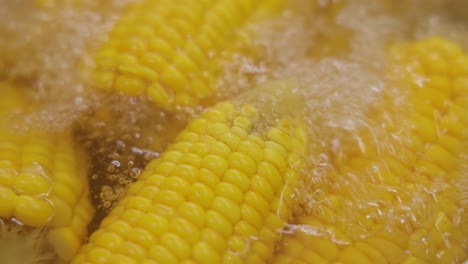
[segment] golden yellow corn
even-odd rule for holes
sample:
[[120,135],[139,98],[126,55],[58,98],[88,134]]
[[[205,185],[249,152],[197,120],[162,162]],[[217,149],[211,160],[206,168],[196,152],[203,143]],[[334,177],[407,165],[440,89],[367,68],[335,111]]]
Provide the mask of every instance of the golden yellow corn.
[[29,227],[44,228],[47,240],[59,257],[64,260],[69,260],[78,250],[87,233],[87,226],[93,214],[93,209],[88,196],[87,169],[87,161],[83,159],[84,154],[79,151],[74,141],[70,131],[52,133],[33,128],[18,127],[21,123],[16,115],[20,115],[24,108],[29,107],[12,85],[1,83],[0,88],[2,96],[0,106],[0,123],[2,128],[0,132],[0,219],[6,221],[15,220]]
[[146,95],[160,106],[167,108],[177,105],[196,105],[214,93],[217,80],[223,69],[223,65],[234,52],[242,53],[248,36],[239,31],[243,25],[277,11],[283,0],[267,0],[257,1],[247,0],[197,1],[185,0],[176,2],[167,0],[155,1],[147,0],[130,6],[111,31],[108,40],[94,55],[95,68],[91,72],[92,86],[101,90],[124,92],[131,95]]
[[361,146],[346,146],[343,155],[335,161],[326,181],[313,186],[319,191],[317,202],[308,215],[299,217],[291,228],[292,234],[283,239],[272,263],[462,263],[468,256],[467,204],[463,195],[467,188],[463,185],[461,157],[467,153],[463,146],[468,139],[468,56],[455,43],[439,38],[431,38],[419,42],[396,45],[391,50],[392,58],[397,61],[397,69],[391,73],[402,78],[398,83],[401,87],[398,94],[407,102],[398,104],[394,93],[388,93],[381,115],[375,115],[371,121],[372,129],[359,131]]
[[224,102],[216,105],[188,124],[187,128],[177,136],[176,142],[163,153],[160,158],[150,162],[136,183],[131,186],[128,193],[102,223],[100,229],[91,235],[89,243],[81,248],[80,252],[72,263],[232,263],[263,263],[272,256],[276,241],[282,236],[280,231],[292,215],[295,202],[293,194],[300,177],[300,169],[304,164],[305,138],[304,124],[296,117],[286,115],[276,118],[274,114],[265,113],[269,106],[259,108],[253,103],[238,104],[234,102]]

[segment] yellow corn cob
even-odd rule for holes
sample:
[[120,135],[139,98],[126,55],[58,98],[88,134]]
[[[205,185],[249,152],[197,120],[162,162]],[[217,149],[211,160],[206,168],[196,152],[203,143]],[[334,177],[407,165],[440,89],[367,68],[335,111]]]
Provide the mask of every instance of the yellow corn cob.
[[[131,186],[127,195],[102,223],[100,229],[91,235],[89,243],[82,247],[79,254],[72,263],[240,263],[263,263],[274,253],[274,245],[281,235],[280,230],[291,216],[294,205],[293,193],[298,182],[305,149],[305,133],[302,122],[295,117],[284,115],[276,119],[272,112],[274,105],[267,104],[261,109],[252,103],[242,105],[232,102],[224,102],[216,105],[191,122],[177,138],[175,143],[164,152],[159,159],[150,162],[136,183]],[[288,103],[295,103],[294,96],[284,98]],[[274,83],[271,88],[279,88]]]
[[468,256],[467,205],[463,193],[467,189],[462,184],[464,175],[459,161],[466,151],[463,147],[468,138],[468,58],[455,43],[439,38],[431,38],[417,43],[395,45],[391,51],[392,56],[398,63],[399,73],[404,65],[403,82],[400,96],[407,99],[404,110],[399,109],[395,102],[394,94],[390,93],[383,104],[383,114],[371,117],[372,131],[359,131],[361,147],[346,146],[345,155],[335,161],[328,181],[319,183],[315,188],[320,189],[322,194],[308,215],[299,217],[291,227],[295,234],[285,237],[272,263],[400,263],[462,263]]
[[86,162],[83,158],[84,154],[78,151],[70,131],[52,133],[33,128],[26,129],[14,128],[20,124],[15,117],[9,117],[8,113],[21,114],[21,106],[27,106],[13,86],[1,83],[0,88],[2,96],[0,106],[0,123],[2,128],[0,132],[0,218],[4,221],[15,220],[28,227],[41,228],[45,229],[46,240],[62,260],[69,260],[76,253],[87,234],[87,226],[93,214],[93,209],[88,197],[87,170]]
[[276,12],[281,4],[282,0],[270,0],[254,1],[250,0],[194,1],[188,0],[175,2],[167,0],[155,1],[147,0],[129,7],[111,31],[108,40],[94,55],[95,68],[91,72],[92,86],[102,90],[123,92],[133,95],[146,95],[160,106],[167,108],[177,105],[195,105],[214,93],[216,82],[222,70],[222,65],[235,52],[242,52],[246,36],[241,34],[240,28],[247,23]]

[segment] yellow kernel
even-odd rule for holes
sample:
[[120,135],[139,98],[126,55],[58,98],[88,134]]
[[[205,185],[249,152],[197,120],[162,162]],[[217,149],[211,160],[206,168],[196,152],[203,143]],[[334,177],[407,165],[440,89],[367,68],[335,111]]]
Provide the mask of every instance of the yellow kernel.
[[456,116],[452,114],[447,114],[441,118],[439,123],[441,128],[448,134],[457,138],[462,138],[464,137],[463,132],[464,134],[465,129],[463,125],[463,122],[460,122],[459,117]]
[[173,95],[167,92],[160,84],[155,82],[148,87],[147,93],[151,100],[152,100],[158,105],[162,107],[168,108],[174,101],[174,99]]
[[159,263],[175,264],[179,263],[179,262],[177,258],[171,251],[164,247],[160,245],[155,245],[150,248],[149,252],[149,256],[153,259]]
[[216,195],[219,196],[225,197],[229,199],[238,204],[240,204],[243,200],[243,195],[241,190],[236,186],[228,182],[220,182],[216,187]]
[[239,236],[233,236],[228,239],[228,246],[230,251],[241,253],[245,252],[248,250],[249,244],[248,238],[243,237]]
[[202,168],[200,171],[199,180],[197,180],[201,183],[203,183],[212,189],[215,189],[216,185],[218,184],[220,180],[218,176],[210,170]]
[[[157,174],[164,175],[164,176],[168,175],[177,167],[175,164],[175,163],[168,161],[162,161],[161,159],[157,159],[153,161],[155,162],[150,162],[145,170],[146,170],[150,169],[152,165],[155,165],[154,169],[154,173]],[[160,161],[158,162],[156,164],[156,161]]]
[[208,188],[205,184],[199,183],[194,183],[188,197],[189,200],[204,207],[205,208],[209,208],[211,205],[212,201],[214,198],[214,193],[212,189]]
[[142,64],[155,70],[159,72],[160,72],[160,70],[167,66],[168,63],[165,58],[163,58],[160,54],[148,51],[141,55],[140,60]]
[[440,54],[432,52],[430,52],[423,57],[425,67],[428,75],[445,75],[448,73],[449,67],[447,61],[442,58]]
[[94,71],[92,75],[92,82],[97,88],[108,91],[112,90],[114,82],[115,77],[115,73],[112,71]]
[[246,259],[245,262],[248,263],[253,263],[260,264],[265,262],[265,260],[261,258],[261,257],[254,253],[253,253],[246,255]]
[[[200,141],[200,136],[192,131],[184,130],[178,134],[176,138],[176,142],[184,142],[182,141],[191,142],[195,142],[193,143]],[[185,154],[192,155],[196,155],[192,153],[187,153]]]
[[177,255],[179,259],[185,259],[189,257],[190,257],[191,252],[191,248],[189,243],[178,235],[171,233],[166,233],[161,236],[161,244],[172,252]]
[[242,172],[237,170],[232,169],[228,169],[224,175],[223,177],[223,181],[229,182],[239,188],[240,191],[242,192],[246,191],[249,187],[250,186],[250,182],[249,177]]
[[223,123],[214,123],[210,126],[209,131],[209,135],[213,136],[213,137],[218,139],[229,131],[230,131],[230,127]]
[[152,203],[153,202],[149,199],[144,197],[127,195],[121,202],[121,206],[122,205],[127,209],[134,209],[140,211],[145,211]]
[[196,244],[195,244],[193,248],[193,259],[199,263],[220,263],[220,257],[218,253],[211,247],[206,243],[204,242],[200,242]]
[[167,219],[162,216],[155,214],[144,214],[136,224],[139,227],[150,232],[155,236],[158,236],[168,231],[169,227],[169,224]]
[[258,231],[254,227],[244,220],[240,220],[234,227],[234,233],[237,235],[245,237],[257,237],[257,233]]
[[192,153],[197,155],[201,157],[205,157],[206,155],[211,154],[209,151],[209,147],[207,143],[203,142],[196,142],[198,143],[194,143],[192,148],[191,151]]
[[400,263],[404,260],[405,256],[405,254],[403,250],[394,244],[385,240],[378,238],[371,238],[369,239],[368,240],[368,244],[379,251],[390,263]]
[[219,252],[225,251],[227,246],[226,243],[226,239],[219,233],[209,228],[204,228],[201,232],[200,241],[203,241],[214,249]]
[[16,195],[11,189],[0,186],[0,217],[6,219],[8,219],[12,217],[14,210],[16,202]]
[[210,154],[217,155],[224,158],[228,158],[230,153],[232,152],[230,148],[225,144],[221,142],[217,141],[213,142],[210,142],[209,146],[208,144],[209,152]]
[[189,74],[198,71],[199,69],[195,62],[189,58],[185,53],[179,52],[177,53],[176,53],[173,59],[173,62],[176,67],[177,68],[182,72]]
[[120,254],[126,255],[127,256],[134,260],[140,261],[144,259],[146,256],[146,249],[142,247],[142,246],[130,241],[124,241],[120,246],[120,248],[116,251]]
[[101,264],[107,263],[108,260],[111,255],[111,251],[110,253],[107,249],[100,248],[98,247],[94,247],[87,253],[88,257],[88,260],[93,263],[103,263]]
[[152,200],[157,193],[159,192],[159,188],[154,186],[152,186],[148,185],[150,186],[145,186],[140,190],[138,191],[138,195],[145,198]]
[[276,151],[270,148],[265,148],[264,151],[264,160],[270,162],[275,165],[277,169],[281,172],[284,172],[286,168],[286,162],[279,152]]
[[315,251],[323,258],[327,260],[331,261],[337,258],[339,254],[339,250],[336,244],[333,242],[327,239],[312,235],[303,233],[299,234],[304,234],[306,237],[307,235],[306,240],[308,244],[313,245],[314,251]]
[[263,219],[259,212],[251,206],[247,204],[242,204],[241,207],[241,211],[242,219],[244,220],[250,224],[257,229],[261,227],[263,223]]
[[153,50],[159,54],[163,55],[166,58],[173,58],[173,57],[175,54],[175,50],[168,42],[161,38],[155,38],[157,39],[153,39],[149,40],[149,46],[151,50]]
[[339,253],[341,253],[339,259],[341,261],[344,263],[354,263],[358,264],[363,263],[372,263],[370,259],[363,253],[358,249],[352,246],[347,246]]
[[53,206],[50,201],[42,198],[32,197],[24,195],[18,195],[16,199],[16,204],[14,212],[14,217],[24,224],[35,227],[40,227],[45,225],[51,220],[54,215],[54,210]]
[[[283,184],[283,180],[281,175],[277,168],[272,163],[264,161],[262,161],[257,167],[257,174],[262,177],[268,180],[272,187],[274,192],[276,192],[281,188]],[[292,183],[287,182],[291,185]]]
[[259,194],[252,191],[248,191],[244,196],[244,201],[247,205],[248,204],[254,208],[264,217],[268,214],[270,210],[270,206],[266,200]]
[[188,220],[183,218],[177,217],[170,222],[170,230],[177,235],[183,238],[192,244],[199,240],[200,234],[199,228]]
[[71,222],[73,214],[72,210],[73,208],[71,207],[58,197],[52,197],[50,200],[54,208],[54,217],[50,220],[50,225],[55,227],[62,226],[68,226]]
[[81,242],[74,232],[69,228],[64,227],[62,228],[56,228],[48,232],[47,236],[47,240],[61,259],[68,260],[75,256],[79,249]]
[[[402,263],[403,264],[425,264],[426,262],[416,257],[412,256],[408,256]],[[443,263],[445,263],[444,261]]]
[[135,264],[140,263],[131,257],[118,253],[116,254],[112,254],[109,258],[106,263],[121,264]]
[[52,188],[50,180],[46,176],[33,173],[20,173],[16,178],[13,186],[18,192],[23,193],[29,195],[39,195],[48,194]]
[[196,79],[192,79],[190,84],[189,85],[197,98],[203,98],[208,96],[213,93],[213,85],[210,84],[203,81],[204,80]]
[[257,168],[256,164],[254,160],[248,156],[242,153],[238,152],[235,152],[230,155],[229,159],[229,162],[230,168],[238,170],[243,172],[248,175],[252,175],[256,172]]
[[203,226],[205,222],[205,218],[204,209],[198,204],[190,202],[185,202],[179,207],[178,212],[181,217],[183,217],[192,223],[198,226],[199,227]]
[[209,169],[210,170],[220,177],[223,175],[228,168],[228,164],[226,160],[220,156],[209,154],[203,158],[202,164],[203,168]]
[[140,78],[146,81],[150,81],[153,82],[158,80],[158,74],[155,72],[150,68],[144,66],[136,65],[129,66],[125,65],[122,65],[118,66],[118,71],[122,74],[123,74],[131,76],[133,75],[133,77]]
[[158,203],[172,207],[176,207],[186,200],[184,198],[180,193],[170,190],[162,190],[156,194],[153,199],[153,203]]
[[123,214],[119,217],[123,220],[131,224],[134,224],[140,221],[141,217],[144,216],[144,213],[138,210],[132,209],[128,209],[123,212]]
[[123,241],[123,238],[119,235],[112,232],[105,232],[98,236],[93,240],[93,244],[98,247],[101,247],[113,252],[117,250],[120,245]]
[[[179,164],[186,164],[192,166],[196,168],[200,167],[201,165],[202,160],[201,157],[195,154],[191,153],[186,153],[184,156],[183,155],[179,161]],[[195,136],[196,136],[198,137],[199,136],[195,134]],[[187,152],[189,152],[188,150]]]
[[273,254],[274,248],[273,244],[269,246],[265,245],[266,244],[262,241],[258,240],[254,240],[252,243],[251,247],[251,251],[253,252],[261,258],[265,260],[270,258]]
[[250,188],[251,190],[260,194],[267,200],[271,200],[273,198],[274,194],[272,187],[265,177],[262,177],[258,175],[253,175],[255,176],[252,176],[250,184],[251,186]]
[[[156,242],[156,238],[154,236],[151,232],[151,230],[143,229],[145,228],[135,227],[128,233],[127,237],[128,241],[130,241],[145,248],[149,248]],[[141,222],[142,221],[147,220],[142,218]],[[117,251],[121,253],[123,252]]]
[[170,190],[180,194],[180,195],[185,197],[188,193],[190,191],[191,185],[185,180],[181,178],[177,177],[169,177],[161,184],[161,188],[164,189]]
[[220,136],[219,139],[222,142],[226,144],[229,148],[233,150],[237,149],[237,147],[242,141],[240,137],[238,135],[231,131],[228,131]]
[[284,224],[283,220],[276,215],[277,214],[270,213],[266,218],[265,223],[268,227],[274,231],[279,231],[283,228]]
[[299,241],[295,239],[288,239],[287,241],[283,243],[283,245],[282,249],[287,255],[294,256],[300,256],[305,253],[304,252],[305,250],[304,249],[305,245]]
[[258,112],[257,108],[251,105],[246,105],[242,107],[240,112],[242,116],[244,116],[250,119],[253,123],[257,123],[258,121],[259,116],[259,112]]
[[291,150],[292,147],[291,142],[291,138],[286,132],[282,130],[277,128],[274,128],[267,132],[267,138],[275,142],[283,147],[287,150]]
[[198,102],[197,98],[196,98],[191,94],[190,94],[187,92],[178,92],[176,93],[175,94],[175,101],[174,101],[176,105],[182,105],[180,106],[189,105],[196,105]]
[[131,95],[137,95],[141,94],[145,91],[146,87],[146,85],[144,81],[136,78],[124,75],[120,75],[122,76],[118,76],[115,80],[114,86],[117,91],[123,92],[127,93]]
[[193,182],[197,181],[198,175],[199,173],[198,168],[192,167],[194,166],[183,164],[181,164],[176,167],[176,169],[171,172],[170,175],[171,176],[175,177],[179,177],[183,179],[189,183],[193,183]]
[[220,213],[233,223],[237,222],[240,218],[240,214],[241,216],[239,205],[234,202],[231,200],[224,197],[216,197],[213,202],[212,207],[212,209]]
[[250,132],[253,126],[251,120],[243,116],[237,116],[233,121],[233,126],[238,127],[242,129],[248,133]]
[[208,210],[206,213],[205,217],[206,225],[208,226],[225,237],[227,237],[231,235],[233,230],[232,229],[232,224],[222,215],[216,211],[212,210]]
[[216,124],[220,124],[224,125],[228,120],[227,121],[227,116],[225,112],[221,111],[221,109],[218,109],[218,106],[213,107],[215,108],[211,108],[206,111],[202,113],[201,117],[206,119],[210,121],[211,122],[211,126],[210,127]]
[[245,140],[248,136],[248,132],[243,129],[242,129],[238,127],[232,127],[231,130],[231,132],[238,136],[241,140]]
[[425,154],[428,160],[438,165],[442,168],[448,171],[451,168],[456,164],[456,160],[454,156],[451,154],[445,149],[438,145],[434,144],[433,144],[427,148]]
[[257,164],[263,160],[263,150],[259,145],[254,142],[250,140],[246,140],[241,142],[237,149],[240,152],[247,155],[254,160]]
[[113,221],[106,226],[106,230],[110,232],[112,232],[121,236],[124,237],[127,235],[130,230],[131,229],[129,224],[127,222],[120,220],[117,220]]
[[157,264],[159,263],[150,259],[146,259],[142,261],[141,264]]
[[180,151],[172,150],[168,150],[162,154],[161,159],[163,159],[164,162],[172,162],[177,164],[179,160],[180,160],[183,155],[184,154]]
[[453,83],[453,87],[452,92],[454,96],[460,96],[460,97],[467,94],[468,92],[468,76],[462,76],[464,77],[459,77],[454,80]]
[[372,263],[387,263],[387,261],[381,253],[372,247],[362,242],[356,242],[355,247],[365,254],[370,259]]
[[161,75],[161,80],[166,87],[170,87],[172,89],[177,92],[182,92],[185,88],[189,82],[187,78],[176,68],[172,65],[169,65],[163,69]]
[[435,140],[437,136],[436,130],[434,126],[434,121],[426,117],[419,115],[417,115],[413,117],[413,121],[415,132],[426,142],[430,142]]

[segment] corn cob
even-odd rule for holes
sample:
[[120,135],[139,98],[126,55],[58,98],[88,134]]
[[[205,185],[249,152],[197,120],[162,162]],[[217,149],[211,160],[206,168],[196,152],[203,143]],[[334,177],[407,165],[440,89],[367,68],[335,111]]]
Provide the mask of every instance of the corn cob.
[[95,66],[91,74],[91,85],[101,90],[122,92],[132,95],[146,95],[161,107],[170,108],[176,105],[196,105],[214,93],[216,82],[222,70],[223,63],[235,52],[244,52],[246,41],[246,34],[241,35],[240,28],[244,25],[278,11],[283,0],[273,0],[253,1],[249,0],[195,1],[155,1],[147,0],[129,7],[110,33],[108,41],[94,54]]
[[2,128],[0,132],[0,219],[4,221],[16,220],[25,226],[33,228],[44,229],[47,242],[61,260],[69,260],[76,253],[87,234],[87,226],[93,214],[93,209],[88,197],[87,168],[83,153],[78,151],[70,131],[51,133],[34,128],[24,129],[17,128],[21,122],[14,117],[9,117],[12,112],[19,116],[26,107],[26,101],[21,99],[21,95],[16,92],[14,87],[7,84],[0,84],[0,90],[5,97],[1,97],[0,110],[0,123]]
[[[270,105],[261,108],[252,103],[223,102],[209,109],[198,118],[190,122],[185,130],[177,136],[176,142],[163,153],[160,158],[149,163],[136,183],[131,186],[127,195],[101,224],[101,228],[91,235],[89,243],[82,247],[79,254],[71,263],[114,263],[118,261],[128,263],[257,263],[263,263],[273,254],[275,241],[281,237],[280,230],[291,216],[295,201],[293,193],[299,179],[305,148],[305,134],[302,122],[295,117],[284,115],[275,120],[274,115],[266,113]],[[285,96],[287,104],[296,101],[291,97]],[[274,84],[270,84],[274,89],[279,87]]]
[[[462,145],[468,138],[468,58],[455,43],[439,38],[432,38],[415,43],[395,45],[391,51],[392,57],[397,61],[401,87],[405,88],[398,92],[407,99],[407,109],[401,111],[395,103],[394,94],[389,94],[382,104],[386,111],[393,111],[390,120],[387,114],[372,116],[373,131],[358,131],[362,142],[360,147],[347,146],[346,153],[334,162],[334,169],[329,172],[329,182],[321,182],[315,186],[322,194],[308,215],[300,217],[290,227],[294,234],[284,238],[272,263],[329,263],[333,262],[352,263],[462,263],[468,256],[467,208],[463,196],[463,172],[458,161],[466,151]],[[402,65],[405,69],[401,75]]]

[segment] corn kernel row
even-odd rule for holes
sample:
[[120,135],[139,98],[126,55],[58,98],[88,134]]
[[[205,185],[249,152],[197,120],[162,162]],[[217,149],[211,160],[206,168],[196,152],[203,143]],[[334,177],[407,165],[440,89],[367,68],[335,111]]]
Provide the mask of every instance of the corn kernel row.
[[100,90],[123,92],[132,95],[146,95],[161,107],[170,108],[176,105],[196,105],[215,92],[217,79],[222,71],[223,64],[235,52],[243,52],[242,46],[246,44],[247,35],[240,30],[245,24],[275,13],[283,1],[273,0],[253,1],[249,0],[235,1],[231,0],[211,1],[189,1],[147,0],[140,3],[129,6],[110,33],[109,38],[95,54],[94,58],[95,66],[91,73],[92,85]]
[[263,263],[273,255],[275,243],[281,236],[281,230],[291,217],[295,202],[293,194],[299,180],[305,148],[305,136],[302,123],[295,118],[282,118],[277,123],[269,124],[267,130],[260,132],[255,128],[263,122],[255,106],[248,104],[240,106],[230,101],[216,105],[191,122],[177,138],[175,143],[164,152],[159,159],[150,162],[137,182],[130,187],[127,195],[101,224],[101,228],[90,236],[89,243],[83,247],[72,263],[114,263],[118,261],[132,263]]
[[76,253],[87,233],[87,226],[93,214],[93,209],[88,197],[87,168],[83,153],[78,150],[70,131],[52,133],[33,128],[16,127],[21,125],[18,116],[26,105],[16,87],[2,83],[0,89],[4,93],[12,95],[2,99],[9,100],[9,102],[1,103],[0,115],[2,127],[0,131],[0,218],[7,220],[14,219],[27,226],[47,229],[47,240],[61,259],[68,260]]
[[432,38],[418,42],[395,45],[391,51],[392,58],[398,62],[397,76],[403,76],[398,83],[401,87],[400,96],[406,97],[406,104],[395,104],[394,94],[389,94],[383,103],[383,115],[375,115],[378,119],[371,121],[375,129],[359,131],[361,146],[347,146],[344,156],[335,163],[329,174],[330,182],[314,186],[323,192],[315,206],[308,215],[299,217],[291,228],[292,235],[288,236],[281,242],[280,249],[275,255],[273,263],[329,263],[338,261],[344,263],[460,263],[468,257],[467,207],[463,202],[463,191],[467,189],[461,185],[463,175],[459,161],[465,150],[462,145],[468,138],[468,56],[455,44],[442,38]]

